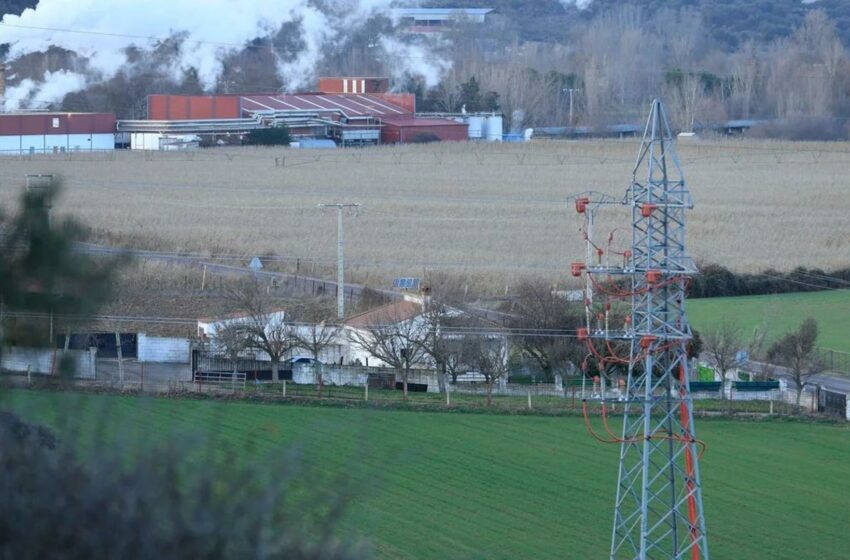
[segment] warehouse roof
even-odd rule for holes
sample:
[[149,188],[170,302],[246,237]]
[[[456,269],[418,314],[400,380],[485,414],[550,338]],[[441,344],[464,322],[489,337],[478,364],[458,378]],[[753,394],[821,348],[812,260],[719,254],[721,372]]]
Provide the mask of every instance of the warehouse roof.
[[391,116],[410,115],[410,111],[392,103],[378,96],[367,94],[338,94],[307,93],[297,94],[241,95],[241,104],[243,111],[253,112],[298,110],[305,111],[342,111],[353,117],[368,116],[376,116],[380,117]]
[[394,17],[404,17],[424,20],[445,19],[461,16],[473,16],[482,17],[494,12],[494,9],[482,8],[399,8],[391,10]]

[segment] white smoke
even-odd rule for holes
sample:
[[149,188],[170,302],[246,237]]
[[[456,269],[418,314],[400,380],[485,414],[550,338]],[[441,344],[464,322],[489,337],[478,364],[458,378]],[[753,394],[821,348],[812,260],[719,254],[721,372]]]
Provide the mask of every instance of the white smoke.
[[406,74],[420,75],[424,80],[426,87],[433,87],[437,85],[442,77],[451,67],[450,61],[434,53],[432,49],[419,45],[405,43],[393,37],[382,37],[380,43],[387,54],[387,61],[392,77],[399,80]]
[[2,107],[3,111],[15,111],[23,107],[34,108],[42,108],[60,99],[70,92],[77,91],[84,88],[87,82],[86,77],[81,74],[64,70],[54,72],[46,72],[44,82],[36,82],[30,79],[24,79],[16,86],[7,88]]
[[[10,43],[9,60],[31,53],[44,52],[51,46],[64,48],[86,58],[92,74],[83,79],[77,74],[66,72],[49,73],[42,85],[26,80],[13,89],[19,99],[34,94],[42,101],[60,101],[65,94],[81,89],[88,83],[111,79],[118,72],[129,68],[125,51],[131,47],[150,52],[164,39],[180,36],[180,49],[172,72],[177,77],[190,68],[195,69],[203,87],[213,89],[222,70],[222,60],[226,54],[240,51],[247,42],[275,34],[283,24],[296,22],[301,32],[299,38],[304,47],[294,59],[278,60],[277,73],[288,89],[299,88],[311,80],[326,48],[377,14],[388,12],[392,0],[303,0],[149,0],[142,2],[127,0],[40,0],[36,9],[27,9],[20,16],[6,15],[2,21],[2,43]],[[421,68],[430,83],[436,82],[435,75],[445,64],[421,63],[428,52],[420,47],[408,47],[397,41],[390,41],[385,46],[411,51],[405,56],[395,55],[398,61],[411,60],[411,71]],[[15,103],[10,92],[8,104]]]
[[581,9],[585,9],[591,4],[593,0],[561,0],[561,3],[568,7],[571,6],[575,6]]

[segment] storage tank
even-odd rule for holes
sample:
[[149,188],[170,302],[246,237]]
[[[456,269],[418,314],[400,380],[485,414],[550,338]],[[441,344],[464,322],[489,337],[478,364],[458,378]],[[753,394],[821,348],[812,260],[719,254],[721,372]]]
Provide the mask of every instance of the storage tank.
[[490,142],[499,142],[502,140],[503,130],[503,117],[500,115],[492,115],[486,118],[486,140]]
[[480,116],[469,116],[468,119],[468,139],[481,139],[483,135],[484,122],[485,118]]

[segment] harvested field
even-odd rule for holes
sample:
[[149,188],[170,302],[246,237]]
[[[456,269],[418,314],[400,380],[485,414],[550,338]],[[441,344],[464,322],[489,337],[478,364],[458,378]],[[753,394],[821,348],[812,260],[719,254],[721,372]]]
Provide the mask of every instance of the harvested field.
[[[491,290],[500,290],[519,275],[536,274],[555,280],[563,277],[565,263],[582,255],[577,232],[580,222],[574,211],[564,204],[568,195],[591,189],[620,196],[628,183],[637,147],[636,140],[622,141],[540,142],[521,145],[442,144],[325,151],[250,148],[178,153],[75,154],[3,160],[0,202],[6,207],[16,195],[26,173],[56,173],[66,177],[66,191],[57,211],[75,214],[91,226],[93,241],[147,249],[209,253],[270,254],[299,258],[299,266],[335,263],[336,214],[320,212],[319,202],[362,202],[364,212],[346,222],[347,253],[355,278],[380,284],[395,274],[422,275],[424,270],[459,271],[482,280]],[[723,140],[680,145],[680,157],[697,206],[689,216],[691,253],[699,260],[718,262],[741,272],[813,266],[829,269],[848,265],[850,199],[843,178],[850,163],[850,145],[833,143],[790,143]]]

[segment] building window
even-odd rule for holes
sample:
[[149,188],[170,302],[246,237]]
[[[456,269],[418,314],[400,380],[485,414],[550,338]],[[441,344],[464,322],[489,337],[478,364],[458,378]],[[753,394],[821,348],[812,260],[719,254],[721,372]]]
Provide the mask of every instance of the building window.
[[60,119],[55,117],[53,118],[52,119],[52,128],[59,128],[60,126]]

